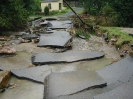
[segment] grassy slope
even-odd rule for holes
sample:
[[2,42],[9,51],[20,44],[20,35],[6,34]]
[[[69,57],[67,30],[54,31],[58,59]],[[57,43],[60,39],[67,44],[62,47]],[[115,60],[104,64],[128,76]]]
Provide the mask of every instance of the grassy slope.
[[102,33],[103,31],[105,34],[105,32],[109,34],[109,39],[110,39],[114,36],[118,38],[116,39],[118,39],[116,43],[116,47],[120,47],[125,43],[133,43],[133,37],[130,36],[126,33],[122,32],[120,28],[116,27],[100,27]]

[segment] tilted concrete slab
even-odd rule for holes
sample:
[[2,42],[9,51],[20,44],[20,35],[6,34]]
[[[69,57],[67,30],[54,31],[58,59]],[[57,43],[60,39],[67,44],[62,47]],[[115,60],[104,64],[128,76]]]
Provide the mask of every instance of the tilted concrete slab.
[[107,80],[107,84],[111,84],[117,82],[127,82],[132,78],[133,72],[133,58],[132,57],[128,55],[129,56],[125,56],[127,57],[117,62],[105,67],[106,68],[100,69],[102,70],[97,71],[100,76],[104,79],[105,79],[106,82]]
[[94,95],[94,99],[133,99],[133,81],[131,82],[125,83],[118,87],[117,88],[105,93],[95,96]]
[[64,31],[55,31],[55,32],[48,34],[41,34],[40,39],[40,40],[37,46],[40,47],[52,46],[53,47],[65,47],[65,46],[72,38],[72,37],[68,32]]
[[45,65],[43,66],[33,67],[20,69],[12,70],[11,71],[13,74],[19,78],[23,78],[31,80],[37,82],[43,83],[46,76],[50,74],[51,72],[51,68],[49,66]]
[[0,71],[0,89],[6,87],[10,79],[11,74],[10,71]]
[[92,71],[71,71],[73,72],[57,73],[52,73],[48,76],[46,77],[44,85],[44,99],[51,99],[58,96],[70,95],[76,93],[80,92],[84,90],[86,90],[93,87],[94,88],[99,88],[99,87],[101,88],[106,86],[106,83],[96,72]]
[[81,51],[69,51],[71,52],[57,53],[47,53],[49,52],[39,53],[32,56],[32,63],[36,65],[40,64],[44,64],[59,63],[63,63],[68,62],[66,63],[81,61],[96,59],[104,57],[104,53],[103,52],[93,51],[95,52]]

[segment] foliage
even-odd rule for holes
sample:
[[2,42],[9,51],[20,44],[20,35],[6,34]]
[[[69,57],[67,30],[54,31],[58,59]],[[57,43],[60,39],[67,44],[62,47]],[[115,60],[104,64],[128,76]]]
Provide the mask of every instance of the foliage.
[[47,16],[49,15],[49,9],[47,5],[44,9],[44,15]]
[[24,8],[30,13],[28,14],[32,14],[36,12],[40,12],[41,10],[40,4],[41,0],[22,0],[23,4],[24,2]]
[[92,15],[97,15],[101,10],[102,6],[105,2],[102,1],[104,0],[80,0],[81,3],[82,1],[85,11],[86,9],[86,12]]
[[101,12],[103,15],[105,19],[106,23],[106,25],[108,25],[108,21],[111,21],[112,25],[115,24],[116,24],[117,15],[113,8],[107,4],[101,9]]
[[133,6],[133,0],[126,0],[128,1],[122,0],[115,0],[114,4],[113,2],[110,3],[117,13],[118,15],[118,21],[117,22],[118,26],[124,26],[133,27],[133,10],[132,12]]
[[125,42],[132,43],[133,43],[133,38],[126,33],[122,32],[120,28],[116,27],[100,27],[101,30],[107,33],[108,33],[109,37],[109,39],[110,39],[115,36],[115,38],[116,36],[118,40],[117,41],[115,45],[117,46],[115,47],[121,47]]
[[133,0],[126,0],[128,1],[124,0],[80,0],[80,3],[81,1],[84,5],[84,9],[87,10],[85,11],[92,15],[97,15],[102,12],[105,14],[106,21],[107,20],[108,20],[110,17],[112,21],[115,20],[114,23],[118,26],[120,26],[133,27],[133,10],[132,12],[133,6]]
[[3,0],[1,1],[0,2],[0,13],[1,11],[0,16],[0,29],[12,29],[17,30],[15,29],[23,27],[26,23],[28,18],[27,14],[28,14],[27,10],[23,8],[24,6],[24,4],[20,1],[22,0],[9,0],[5,1]]

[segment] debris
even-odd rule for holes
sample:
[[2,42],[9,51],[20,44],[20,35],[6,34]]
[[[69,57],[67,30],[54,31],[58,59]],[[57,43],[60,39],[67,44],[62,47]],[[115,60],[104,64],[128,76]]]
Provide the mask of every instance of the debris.
[[92,71],[70,71],[72,72],[56,73],[51,73],[50,75],[46,77],[44,85],[44,99],[53,99],[55,97],[69,95],[77,93],[82,91],[85,90],[92,88],[101,88],[106,86],[106,83],[96,72]]
[[5,36],[0,36],[0,41],[9,41],[11,39],[9,37]]
[[67,63],[74,62],[88,60],[96,59],[104,57],[104,53],[103,52],[99,52],[95,51],[94,52],[82,51],[68,51],[70,52],[58,53],[49,53],[47,52],[43,53],[39,53],[32,56],[32,63],[36,65],[41,64],[47,64],[54,63],[58,63],[69,62]]
[[9,81],[11,73],[8,71],[0,71],[0,89],[3,88],[5,88],[7,85]]
[[33,67],[27,68],[17,69],[11,70],[12,73],[19,78],[23,78],[31,80],[37,82],[43,83],[46,76],[50,74],[51,72],[51,68],[47,65],[42,65],[44,66]]

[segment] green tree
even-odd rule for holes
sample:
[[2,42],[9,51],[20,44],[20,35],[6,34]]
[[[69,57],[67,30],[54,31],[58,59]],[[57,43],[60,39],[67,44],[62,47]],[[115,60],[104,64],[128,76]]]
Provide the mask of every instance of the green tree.
[[12,29],[10,30],[14,29],[21,28],[26,24],[28,17],[27,13],[28,14],[27,10],[23,8],[24,6],[23,2],[20,1],[22,0],[5,0],[7,1],[1,0],[0,3],[0,13],[1,11],[0,16],[0,29],[5,29],[3,30],[8,29]]
[[133,27],[133,10],[132,12],[133,8],[133,0],[126,0],[128,1],[122,0],[117,0],[112,4],[115,10],[118,14],[118,23],[117,21],[119,27],[120,26],[126,26]]
[[108,20],[112,19],[112,17],[116,16],[116,13],[112,7],[107,4],[101,9],[101,11],[104,16],[106,23],[107,24],[108,24]]
[[49,15],[49,9],[47,5],[44,9],[44,12],[45,16]]

